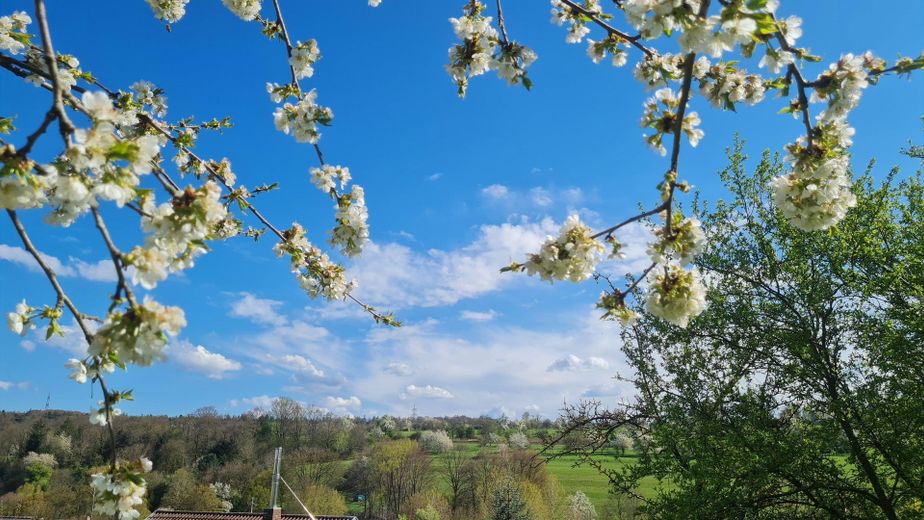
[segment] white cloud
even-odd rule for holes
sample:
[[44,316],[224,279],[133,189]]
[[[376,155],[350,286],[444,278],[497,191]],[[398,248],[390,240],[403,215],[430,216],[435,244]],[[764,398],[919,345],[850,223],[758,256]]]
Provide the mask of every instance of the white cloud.
[[240,298],[232,303],[230,315],[236,317],[240,317],[248,319],[259,324],[282,325],[286,323],[286,318],[276,312],[276,307],[281,306],[284,302],[273,300],[259,298],[248,292],[239,293]]
[[479,322],[486,322],[491,321],[499,314],[491,308],[487,311],[462,311],[460,314],[460,319],[468,321]]
[[354,409],[359,409],[362,405],[362,401],[355,395],[348,398],[332,396],[327,396],[324,400],[324,406],[333,409],[345,409],[349,408]]
[[231,372],[236,372],[242,368],[241,363],[216,352],[212,352],[200,345],[194,346],[188,341],[182,340],[169,345],[167,352],[170,359],[181,367],[187,370],[204,374],[211,379],[221,379]]
[[454,398],[454,395],[446,389],[440,387],[428,385],[421,387],[412,384],[405,387],[405,391],[408,396],[441,399],[450,399]]
[[290,354],[282,356],[279,360],[282,365],[297,373],[317,378],[323,378],[325,375],[324,371],[317,368],[310,360],[303,356],[299,355]]
[[277,397],[272,397],[268,395],[261,395],[248,398],[244,398],[239,400],[231,400],[231,406],[236,407],[240,405],[243,405],[250,408],[256,408],[269,409]]
[[23,340],[20,342],[20,346],[27,351],[31,352],[35,350],[36,346],[36,343],[30,340]]
[[509,212],[522,213],[544,213],[550,210],[565,210],[570,213],[586,211],[581,208],[587,198],[582,189],[575,187],[560,188],[554,185],[536,186],[522,190],[511,189],[502,185],[495,184],[481,190],[482,195],[490,205],[504,209]]
[[412,375],[414,372],[410,366],[404,363],[390,363],[385,367],[384,371],[394,375],[404,377]]
[[515,260],[520,262],[529,251],[536,250],[547,234],[554,232],[557,226],[550,218],[537,222],[527,222],[520,224],[485,225],[480,227],[478,237],[467,245],[455,250],[431,250],[424,252],[417,252],[402,244],[390,243],[381,244],[371,243],[349,271],[359,280],[363,298],[373,303],[395,308],[422,306],[426,307],[452,304],[463,299],[475,297],[496,290],[502,285],[523,278],[500,273],[499,269]]
[[118,279],[116,272],[111,260],[101,260],[94,263],[88,263],[75,258],[70,258],[69,261],[74,267],[76,271],[76,276],[90,281],[109,282],[113,282]]
[[569,354],[568,356],[557,359],[545,369],[547,372],[562,371],[571,371],[591,369],[608,369],[610,365],[605,359],[593,356],[583,359],[573,354]]
[[[37,330],[33,332],[36,338],[51,346],[60,348],[75,356],[80,357],[86,356],[88,345],[84,335],[74,319],[68,324],[59,324],[64,336],[56,335],[44,342],[44,330]],[[85,321],[86,326],[93,332],[98,326],[97,322]]]
[[553,201],[552,195],[550,191],[542,187],[535,187],[530,190],[529,195],[531,201],[537,206],[544,207],[551,205]]
[[[69,258],[69,266],[56,257],[39,252],[45,264],[61,277],[74,277],[81,278],[91,281],[111,282],[117,279],[111,260],[101,260],[92,264],[75,258]],[[31,272],[42,273],[41,268],[29,252],[22,248],[5,244],[0,244],[0,260],[5,260],[22,266]]]
[[438,180],[443,176],[443,172],[436,172],[436,173],[429,175],[426,179],[429,181],[434,181]]
[[[574,403],[593,386],[612,381],[613,374],[632,375],[619,352],[619,324],[599,320],[599,311],[589,305],[578,310],[552,307],[548,311],[555,317],[540,324],[514,324],[498,319],[467,330],[461,335],[451,322],[446,326],[435,320],[407,324],[399,329],[374,328],[367,334],[362,352],[368,360],[364,366],[353,360],[348,392],[363,400],[365,413],[409,414],[409,403],[414,403],[422,415],[463,414],[477,416],[502,407],[518,416],[521,412],[538,410],[553,417],[564,401]],[[548,372],[548,367],[569,353],[577,357],[583,369]],[[454,393],[453,400],[417,398],[411,394],[424,392],[427,384]],[[630,382],[616,381],[608,393],[608,399],[629,398],[635,393]],[[417,374],[413,392],[408,389],[409,381],[386,368],[392,364],[408,365]]]
[[21,382],[17,383],[6,381],[0,380],[0,390],[5,391],[15,388],[21,390],[25,389],[29,386],[29,382]]
[[506,186],[499,184],[493,184],[486,187],[481,190],[482,195],[490,199],[501,199],[505,198],[509,194],[509,190]]
[[0,390],[4,390],[4,391],[8,390],[14,386],[14,383],[0,380]]

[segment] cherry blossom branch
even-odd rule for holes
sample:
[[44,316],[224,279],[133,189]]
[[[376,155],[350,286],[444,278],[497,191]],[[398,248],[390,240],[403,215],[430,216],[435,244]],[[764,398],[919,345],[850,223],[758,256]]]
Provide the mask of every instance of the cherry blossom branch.
[[[811,147],[813,138],[813,126],[810,120],[809,107],[809,100],[806,91],[808,84],[804,78],[798,66],[791,62],[787,67],[787,82],[791,81],[791,78],[795,78],[798,96],[799,108],[802,113],[802,121],[806,129],[808,146]],[[799,54],[792,47],[787,40],[776,18],[771,13],[771,17],[776,25],[778,30],[773,34],[782,49],[787,52],[793,53],[794,56]]]
[[40,28],[41,36],[50,76],[54,90],[53,110],[58,113],[59,128],[60,134],[66,145],[68,144],[70,135],[74,129],[74,126],[67,115],[63,105],[63,88],[58,73],[56,56],[53,47],[47,20],[44,2],[43,0],[35,0],[36,15]]
[[59,117],[57,110],[53,107],[46,112],[46,115],[39,127],[39,128],[27,137],[26,143],[17,153],[24,158],[31,150],[39,138],[45,133],[52,122]]
[[624,32],[617,29],[601,19],[595,14],[576,3],[571,0],[560,0],[565,4],[575,11],[585,16],[612,35],[616,36],[621,39],[628,42],[642,52],[648,57],[652,57],[658,54],[655,50],[649,48],[643,44],[639,43],[640,35],[635,36],[631,36]]
[[137,307],[137,302],[133,292],[126,280],[124,272],[123,254],[115,245],[107,228],[98,207],[91,207],[91,211],[94,217],[95,223],[105,243],[118,278],[116,290],[114,291],[113,298],[114,303],[118,301],[123,293],[132,307]]
[[[55,272],[47,263],[32,242],[26,230],[15,211],[7,209],[6,211],[23,245],[44,273],[57,296],[58,305],[63,304],[69,311],[75,320],[83,335],[88,345],[93,341],[93,334],[85,322],[90,317],[80,312],[65,291],[58,280]],[[112,413],[113,395],[106,386],[102,376],[98,371],[95,377],[99,382],[104,398],[104,406],[111,444],[111,461],[112,469],[115,469],[117,454],[117,447],[115,439],[114,427],[112,425]]]
[[503,44],[508,46],[509,41],[506,29],[503,12],[502,4],[501,0],[496,0],[497,21],[498,25],[502,38]]
[[668,202],[664,202],[651,210],[650,210],[631,217],[615,225],[605,229],[591,236],[592,239],[596,239],[601,237],[610,235],[617,230],[631,223],[642,220],[650,216],[655,215],[667,209]]
[[[291,62],[293,48],[284,20],[279,2],[279,0],[273,0],[274,7],[276,18],[276,23],[281,33],[283,42],[285,46],[288,60],[288,66],[292,79],[292,85],[300,96],[301,90],[296,71]],[[316,143],[312,143],[320,164],[323,166],[326,164],[320,146]]]

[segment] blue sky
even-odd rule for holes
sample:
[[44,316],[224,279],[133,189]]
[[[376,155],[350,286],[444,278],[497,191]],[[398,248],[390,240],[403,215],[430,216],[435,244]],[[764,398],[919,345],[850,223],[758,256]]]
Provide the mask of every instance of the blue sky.
[[[133,388],[139,401],[125,404],[125,412],[181,414],[209,404],[236,414],[282,394],[345,414],[409,414],[413,405],[423,415],[537,412],[554,418],[563,401],[595,396],[610,402],[631,395],[631,388],[611,379],[617,373],[626,374],[616,326],[598,321],[592,305],[601,289],[594,282],[550,286],[521,275],[498,275],[497,268],[520,258],[572,212],[599,228],[618,221],[657,196],[654,188],[668,163],[644,145],[638,123],[646,93],[626,69],[592,64],[581,45],[566,45],[563,29],[551,24],[545,1],[508,0],[504,5],[510,36],[533,47],[540,57],[530,70],[534,91],[507,86],[492,75],[473,79],[467,99],[460,100],[442,66],[454,38],[448,18],[459,15],[462,2],[387,0],[373,10],[362,0],[307,2],[282,2],[292,39],[317,39],[324,57],[302,86],[319,90],[319,102],[334,109],[334,126],[324,130],[321,145],[329,162],[346,165],[366,191],[373,242],[361,259],[347,263],[360,285],[356,295],[397,313],[407,326],[395,331],[374,325],[352,306],[311,301],[297,287],[284,261],[274,258],[268,238],[255,244],[243,237],[217,245],[191,269],[157,287],[157,300],[184,307],[189,325],[171,348],[169,362],[115,376],[115,388]],[[257,199],[256,204],[281,227],[298,219],[318,243],[332,224],[332,204],[309,184],[307,171],[317,163],[309,148],[274,130],[265,82],[288,79],[283,47],[260,36],[258,24],[239,21],[216,0],[191,0],[186,17],[166,32],[143,1],[49,2],[49,18],[57,50],[76,55],[84,67],[113,89],[146,79],[167,90],[170,119],[232,116],[235,127],[203,139],[197,149],[205,157],[230,159],[240,181],[251,186],[278,180],[282,189]],[[872,51],[885,58],[920,53],[919,24],[924,11],[922,2],[877,2],[875,9],[846,1],[784,2],[779,12],[804,17],[803,43],[830,62],[842,52]],[[0,335],[0,410],[41,408],[50,394],[52,408],[87,410],[99,395],[68,380],[63,363],[82,347],[74,334],[46,345],[38,335],[23,337]],[[736,131],[742,134],[753,157],[765,148],[777,150],[800,135],[800,122],[777,114],[781,100],[722,114],[695,97],[706,137],[695,150],[684,145],[680,173],[711,199],[726,196],[715,176]],[[853,164],[860,170],[873,156],[879,159],[879,174],[901,161],[897,149],[920,136],[924,97],[920,76],[911,80],[888,78],[867,91],[850,120],[856,130]],[[113,284],[100,242],[86,217],[68,229],[46,227],[35,210],[21,213],[39,249],[56,260],[66,289],[86,312],[103,313]],[[25,257],[9,222],[0,222],[0,307],[7,313],[24,297],[33,305],[54,302],[47,281]],[[16,126],[31,132],[47,109],[48,95],[8,74],[0,74],[0,116],[17,115]],[[123,250],[140,241],[137,219],[108,207],[103,209]],[[635,227],[623,236],[635,242],[626,261],[609,269],[619,273],[643,263],[643,232]],[[32,13],[32,1],[4,1],[2,14],[21,9]],[[49,158],[59,144],[49,137],[35,151]]]

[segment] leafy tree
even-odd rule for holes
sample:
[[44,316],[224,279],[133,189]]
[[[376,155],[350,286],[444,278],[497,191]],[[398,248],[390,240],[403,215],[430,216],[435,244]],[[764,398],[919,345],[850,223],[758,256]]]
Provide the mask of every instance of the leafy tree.
[[522,495],[521,489],[513,479],[509,478],[503,481],[499,486],[494,489],[491,496],[491,508],[489,520],[533,520],[527,508],[527,504]]
[[224,511],[223,502],[208,485],[197,482],[193,474],[185,469],[180,469],[173,476],[170,481],[166,492],[161,501],[161,506],[177,510],[194,511]]
[[[685,330],[643,313],[635,325],[625,329],[623,349],[634,371],[638,397],[630,405],[610,411],[592,402],[572,407],[567,414],[569,428],[592,430],[590,449],[581,450],[587,462],[595,448],[603,448],[621,425],[634,425],[639,462],[623,470],[605,470],[618,490],[643,500],[643,510],[656,518],[844,518],[899,518],[919,516],[924,492],[924,346],[924,190],[920,174],[899,181],[895,170],[879,185],[868,174],[855,183],[856,206],[835,229],[810,234],[796,229],[770,204],[767,184],[783,168],[778,159],[764,153],[753,175],[748,175],[740,142],[730,153],[731,165],[720,174],[734,199],[696,208],[710,234],[709,246],[697,262],[711,283],[707,310]],[[645,475],[652,475],[664,483],[655,497],[646,500],[635,491]],[[911,148],[906,154],[921,159],[921,148]]]
[[335,490],[325,485],[313,484],[309,484],[304,490],[300,496],[301,499],[312,513],[327,515],[342,515],[347,513],[347,505],[342,495]]

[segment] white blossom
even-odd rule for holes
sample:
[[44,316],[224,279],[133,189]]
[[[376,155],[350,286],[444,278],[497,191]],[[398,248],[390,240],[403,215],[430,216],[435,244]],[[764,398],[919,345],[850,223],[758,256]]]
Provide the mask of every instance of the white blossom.
[[28,39],[27,26],[32,23],[31,18],[24,11],[16,11],[12,15],[0,17],[0,50],[6,50],[15,55],[19,54],[26,46]]
[[766,53],[759,63],[759,68],[767,67],[769,71],[775,74],[779,74],[783,68],[793,63],[794,63],[794,54],[789,51],[772,49],[768,46],[766,49]]
[[222,0],[223,4],[237,16],[245,21],[253,21],[258,15],[262,4],[262,0]]
[[558,237],[547,236],[538,253],[530,255],[523,267],[529,275],[538,274],[542,280],[569,280],[573,282],[579,282],[587,279],[592,275],[600,259],[605,248],[600,242],[592,238],[590,228],[583,224],[577,215],[570,215],[560,229]]
[[698,269],[686,270],[675,264],[666,264],[655,267],[648,276],[649,287],[646,304],[647,310],[656,316],[681,327],[686,327],[691,319],[699,315],[706,307],[705,295],[706,291],[702,283]]
[[30,314],[35,310],[27,304],[24,299],[22,302],[16,305],[14,312],[8,313],[7,318],[7,322],[8,326],[13,333],[24,336],[30,328],[35,327],[31,322],[31,318]]
[[368,211],[365,202],[363,188],[354,184],[349,194],[340,196],[336,206],[336,226],[331,232],[330,244],[339,247],[342,253],[351,257],[359,254],[369,238],[369,228],[367,223]]
[[850,159],[845,155],[839,155],[832,158],[820,160],[802,160],[795,163],[792,171],[785,175],[775,178],[771,183],[774,201],[792,225],[802,230],[811,231],[827,229],[843,219],[848,209],[856,205],[856,199],[851,190],[851,183],[848,171]]
[[158,117],[165,117],[167,110],[167,99],[163,92],[152,83],[147,81],[138,81],[129,87],[134,92],[137,102],[144,106],[149,106],[152,114]]
[[120,361],[145,366],[163,358],[163,349],[167,341],[167,336],[176,336],[186,324],[183,311],[178,307],[167,307],[147,298],[142,304],[129,308],[126,312],[116,311],[109,314],[105,321],[95,333],[88,349],[89,354],[103,358],[115,353]]
[[113,516],[118,515],[118,520],[133,520],[139,517],[140,513],[135,507],[144,503],[143,498],[146,492],[146,481],[141,475],[149,471],[152,466],[150,461],[142,456],[139,460],[130,464],[120,461],[114,472],[105,471],[91,475],[91,487],[93,491],[94,511],[103,515]]
[[314,71],[312,65],[318,61],[321,56],[316,40],[312,39],[306,42],[297,42],[293,49],[288,62],[295,72],[296,78],[300,79],[313,76]]
[[335,189],[338,183],[341,189],[344,189],[351,179],[350,171],[347,167],[326,164],[319,168],[314,168],[310,169],[311,181],[321,192],[328,193]]
[[321,136],[318,125],[326,126],[330,124],[333,118],[333,113],[329,108],[316,105],[317,92],[313,89],[303,95],[296,105],[285,103],[282,107],[278,107],[274,113],[274,122],[277,129],[287,134],[292,133],[297,142],[316,144]]
[[202,242],[216,238],[215,227],[227,217],[227,210],[220,200],[221,190],[216,183],[210,180],[198,189],[189,187],[171,201],[154,208],[152,201],[145,210],[148,215],[142,218],[143,229],[151,234],[146,238],[144,246],[136,246],[124,258],[127,265],[131,266],[131,275],[133,282],[151,290],[170,273],[192,267],[196,257],[207,251]]
[[343,300],[357,285],[355,281],[348,281],[345,276],[345,269],[341,266],[330,261],[329,257],[318,248],[310,243],[305,236],[305,231],[299,224],[293,223],[292,227],[284,232],[285,239],[274,246],[274,251],[277,256],[289,255],[292,270],[300,286],[312,297],[323,296],[330,300]]
[[185,14],[186,5],[190,0],[145,0],[153,11],[156,18],[164,21],[168,23],[174,23],[179,21]]
[[699,220],[694,218],[676,219],[672,223],[669,233],[666,227],[659,227],[654,233],[657,240],[649,245],[648,253],[653,262],[659,264],[664,263],[669,259],[677,261],[680,265],[684,266],[692,262],[704,249],[706,242]]
[[65,363],[65,367],[71,370],[71,372],[68,377],[78,383],[82,384],[86,382],[88,375],[87,367],[80,359],[71,358]]

